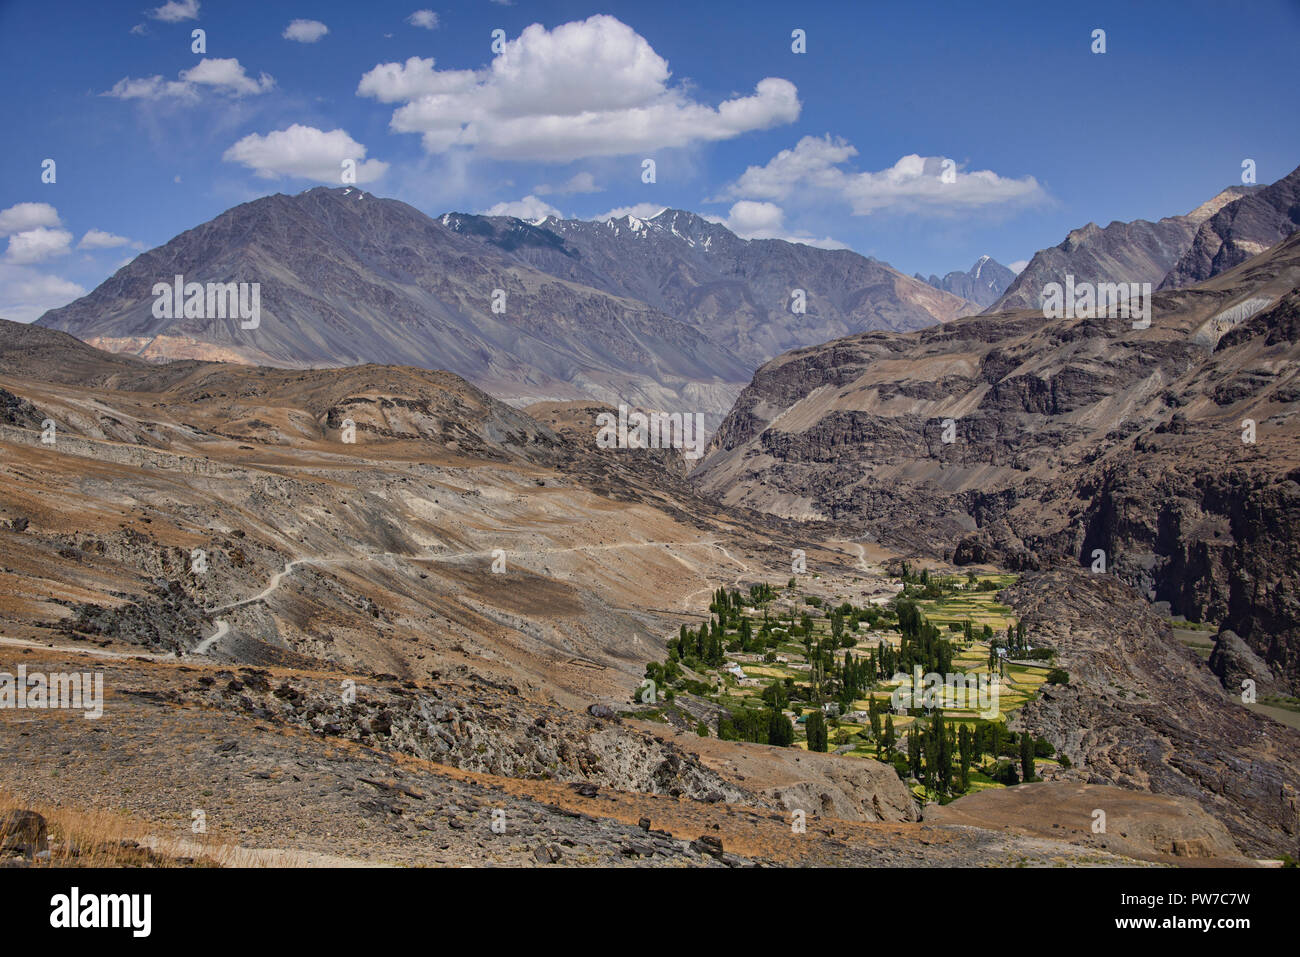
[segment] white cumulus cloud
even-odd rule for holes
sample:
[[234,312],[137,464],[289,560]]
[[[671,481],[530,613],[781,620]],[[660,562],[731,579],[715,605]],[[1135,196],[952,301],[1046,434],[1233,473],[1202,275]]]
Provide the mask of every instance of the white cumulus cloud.
[[61,223],[56,209],[51,204],[36,202],[22,202],[0,211],[0,235],[6,235],[39,227],[55,227]]
[[612,16],[598,15],[549,30],[537,23],[526,28],[517,39],[508,41],[486,69],[475,71],[437,71],[431,59],[412,58],[403,63],[380,64],[362,76],[357,94],[399,104],[390,121],[392,131],[420,134],[426,152],[437,154],[462,146],[493,158],[562,162],[593,156],[628,155],[725,139],[796,120],[800,110],[796,87],[787,80],[768,76],[758,82],[752,95],[725,100],[715,107],[694,100],[682,85],[671,86],[668,65],[637,32]]
[[364,160],[367,148],[354,140],[342,129],[325,132],[312,127],[295,124],[286,129],[273,131],[265,135],[249,134],[228,148],[223,155],[222,160],[239,163],[253,170],[260,178],[297,177],[341,185],[344,159],[355,160],[356,184],[371,182],[381,177],[388,168],[388,163],[376,159]]
[[295,19],[289,23],[282,34],[282,38],[302,43],[315,43],[329,32],[328,26],[320,21],[308,19]]
[[6,255],[6,261],[17,264],[31,264],[41,262],[68,252],[74,235],[66,230],[43,227],[37,227],[10,235]]
[[967,171],[951,159],[910,154],[902,157],[891,167],[875,172],[856,172],[843,168],[846,161],[857,154],[857,149],[840,138],[803,137],[793,149],[781,151],[764,166],[751,166],[721,193],[723,197],[765,200],[785,200],[797,194],[820,194],[847,205],[854,215],[868,215],[885,210],[942,214],[965,210],[1039,202],[1047,195],[1034,177],[1006,178],[989,170]]
[[78,244],[77,248],[90,250],[115,248],[132,244],[130,239],[97,229],[89,229]]
[[744,238],[751,238],[762,234],[769,238],[778,234],[784,222],[784,212],[781,207],[769,202],[753,201],[739,201],[732,206],[726,219],[721,221],[731,230]]
[[439,24],[439,19],[437,14],[433,11],[429,9],[421,9],[415,11],[407,18],[407,22],[414,26],[430,30],[436,29]]
[[50,309],[60,307],[84,295],[86,291],[82,286],[53,275],[43,274],[27,267],[0,264],[0,317],[15,322],[30,323]]
[[137,99],[154,100],[167,98],[196,99],[201,88],[207,88],[236,97],[266,93],[274,87],[274,79],[264,72],[255,80],[247,74],[244,67],[234,58],[204,58],[195,67],[180,72],[177,80],[168,80],[160,75],[138,78],[124,78],[100,95],[123,99]]
[[205,58],[192,69],[180,72],[181,80],[187,83],[209,86],[237,96],[267,92],[274,84],[273,79],[263,72],[258,80],[254,80],[246,74],[243,66],[234,58]]
[[829,249],[848,248],[845,244],[829,237],[818,238],[799,231],[791,232],[785,228],[785,211],[776,204],[764,201],[741,200],[732,205],[726,217],[706,216],[709,221],[723,225],[742,239],[776,239]]
[[462,92],[471,89],[476,83],[478,74],[472,70],[458,70],[438,71],[434,69],[435,59],[412,56],[404,63],[388,63],[379,65],[363,75],[357,90],[358,95],[374,98],[385,103],[412,101],[422,97]]
[[148,12],[148,16],[156,20],[174,23],[198,18],[200,6],[199,0],[170,0],[159,7]]
[[561,211],[535,196],[531,194],[519,200],[498,203],[483,212],[482,215],[493,216],[509,216],[531,221],[543,219],[547,217],[564,218]]

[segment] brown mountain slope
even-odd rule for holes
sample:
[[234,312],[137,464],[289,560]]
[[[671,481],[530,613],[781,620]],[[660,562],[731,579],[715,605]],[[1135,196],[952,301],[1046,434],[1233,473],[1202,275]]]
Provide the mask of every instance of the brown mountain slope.
[[[601,222],[547,218],[531,224],[509,217],[488,217],[451,213],[438,218],[440,223],[464,236],[508,253],[554,276],[646,304],[685,323],[752,367],[789,349],[868,329],[906,330],[920,328],[979,310],[972,302],[903,275],[886,264],[847,249],[825,249],[773,239],[742,239],[721,225],[684,210],[665,209],[651,218],[628,216]],[[796,314],[790,306],[794,289],[804,291],[806,309]]]
[[[353,189],[318,187],[293,196],[273,195],[237,206],[132,260],[90,294],[37,320],[100,347],[156,360],[189,359],[297,368],[320,368],[379,363],[446,369],[515,404],[584,398],[653,409],[702,412],[715,427],[756,364],[789,348],[867,328],[915,329],[973,310],[972,305],[848,250],[825,250],[773,240],[746,241],[689,213],[671,210],[649,221],[554,222],[546,228],[511,218],[447,214],[435,220],[406,204]],[[257,283],[261,309],[254,326],[208,306],[157,316],[155,284],[171,284],[179,274],[186,283]],[[806,292],[806,311],[795,315],[789,304],[795,287]]]

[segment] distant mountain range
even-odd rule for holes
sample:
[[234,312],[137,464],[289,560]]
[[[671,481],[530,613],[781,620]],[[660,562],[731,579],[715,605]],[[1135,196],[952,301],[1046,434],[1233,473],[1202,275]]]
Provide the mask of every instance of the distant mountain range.
[[[650,408],[703,411],[717,424],[757,364],[788,349],[870,329],[909,330],[948,320],[978,308],[849,250],[826,250],[774,240],[744,240],[694,214],[672,209],[646,220],[628,216],[603,223],[447,214],[436,220],[403,203],[350,188],[318,187],[294,196],[279,194],[243,204],[137,257],[85,297],[41,317],[39,324],[69,332],[100,347],[156,359],[201,358],[290,367],[331,367],[373,362],[453,370],[491,393],[514,403],[589,398]],[[261,314],[257,328],[243,329],[238,318],[154,317],[152,287],[180,275],[189,283],[260,282]]]
[[1039,251],[999,298],[984,311],[991,313],[1040,307],[1043,286],[1072,274],[1077,282],[1148,282],[1158,289],[1182,288],[1220,274],[1283,240],[1300,227],[1300,168],[1269,186],[1231,186],[1187,214],[1151,221],[1114,222],[1103,228],[1091,223],[1072,231],[1059,246]]
[[1017,276],[1013,271],[987,256],[981,256],[967,272],[953,271],[941,278],[933,274],[927,279],[918,273],[913,277],[935,287],[975,303],[982,307],[989,307],[1000,298]]
[[[650,218],[627,216],[602,222],[447,214],[434,219],[403,203],[351,188],[318,187],[293,196],[278,194],[242,204],[136,258],[86,296],[37,320],[106,349],[156,360],[195,358],[290,367],[338,367],[374,362],[452,371],[516,406],[541,401],[590,400],[664,410],[699,411],[716,427],[756,367],[785,352],[869,331],[907,332],[984,311],[1038,308],[1042,287],[1071,273],[1077,281],[1150,282],[1167,288],[1210,277],[1288,235],[1300,221],[1297,172],[1269,187],[1232,187],[1185,216],[1075,229],[1060,246],[1038,252],[1019,276],[987,256],[965,272],[911,279],[882,262],[847,250],[828,250],[777,240],[746,240],[694,213],[669,208]],[[238,317],[155,316],[153,287],[181,275],[186,283],[259,282],[261,310],[256,328],[242,328]]]
[[1040,308],[1043,286],[1053,282],[1063,282],[1067,274],[1075,276],[1075,282],[1150,282],[1155,289],[1190,246],[1201,224],[1225,206],[1243,197],[1251,187],[1233,187],[1223,191],[1188,214],[1167,217],[1157,221],[1113,222],[1103,228],[1091,223],[1070,232],[1060,245],[1037,252],[1000,298],[985,310],[991,312]]
[[[515,219],[446,215],[439,220],[452,229],[508,251],[544,272],[646,304],[687,324],[755,367],[783,350],[826,340],[833,330],[849,328],[902,330],[925,327],[969,312],[971,304],[958,297],[940,295],[874,259],[846,250],[829,250],[777,240],[743,240],[724,227],[684,210],[666,209],[651,218],[625,217],[602,222],[548,218],[529,225]],[[795,312],[791,301],[796,290],[803,290],[807,310]],[[525,240],[529,228],[548,234],[543,242]]]

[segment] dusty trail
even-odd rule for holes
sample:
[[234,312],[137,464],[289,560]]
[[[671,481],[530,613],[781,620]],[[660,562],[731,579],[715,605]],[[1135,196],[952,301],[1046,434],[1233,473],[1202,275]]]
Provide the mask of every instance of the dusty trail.
[[[254,595],[208,609],[205,614],[210,618],[216,614],[263,601],[276,591],[285,577],[301,565],[334,565],[358,562],[387,561],[397,558],[412,562],[451,562],[474,558],[490,558],[493,554],[493,548],[436,555],[413,556],[390,552],[367,555],[301,557],[287,561],[281,570],[272,575],[266,587]],[[733,582],[733,587],[738,586],[744,574],[752,571],[751,566],[734,556],[716,540],[683,542],[663,542],[659,541],[621,542],[560,548],[524,549],[517,553],[527,557],[537,557],[556,554],[636,548],[673,548],[702,547],[717,548],[728,561],[741,567],[742,571]],[[217,627],[216,632],[199,643],[189,654],[205,655],[230,632],[230,626],[225,620],[212,618]],[[713,590],[706,588],[695,591],[681,600],[683,605],[688,605],[695,596]],[[669,552],[671,556],[692,570],[698,572],[691,564]]]
[[151,660],[174,660],[177,656],[171,653],[117,652],[99,648],[64,645],[52,645],[30,640],[0,636],[0,645],[88,655],[95,657],[110,659],[128,659],[143,658]]
[[214,622],[217,626],[217,631],[211,636],[205,639],[196,646],[191,653],[198,655],[206,654],[212,646],[229,632],[229,627],[227,622],[223,619],[218,619]]
[[859,566],[864,572],[871,573],[871,569],[869,567],[866,560],[866,552],[864,547],[861,543],[853,542],[846,542],[843,544],[848,544],[853,546],[857,553]]
[[[742,568],[742,573],[736,576],[732,583],[732,588],[738,588],[745,573],[752,572],[752,566],[736,558],[724,546],[714,542],[700,544],[709,544],[718,549],[726,559]],[[694,591],[681,600],[683,605],[688,605],[696,595],[713,592],[715,588],[707,587]]]
[[301,564],[318,560],[307,558],[300,558],[289,561],[285,564],[281,571],[275,573],[271,578],[267,587],[257,594],[253,596],[213,608],[210,613],[211,614],[239,607],[265,599],[279,586],[281,580],[296,567]]

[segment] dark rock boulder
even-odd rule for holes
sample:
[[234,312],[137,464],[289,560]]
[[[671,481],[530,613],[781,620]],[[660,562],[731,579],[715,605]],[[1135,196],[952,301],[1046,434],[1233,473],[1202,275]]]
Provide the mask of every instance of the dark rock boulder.
[[1209,667],[1220,679],[1225,687],[1234,694],[1242,693],[1242,683],[1247,679],[1254,681],[1257,694],[1274,693],[1278,690],[1274,678],[1267,665],[1234,631],[1225,629],[1216,636],[1215,644],[1209,659]]
[[0,817],[0,852],[21,854],[30,858],[48,849],[48,833],[46,819],[38,813],[28,810],[14,810]]

